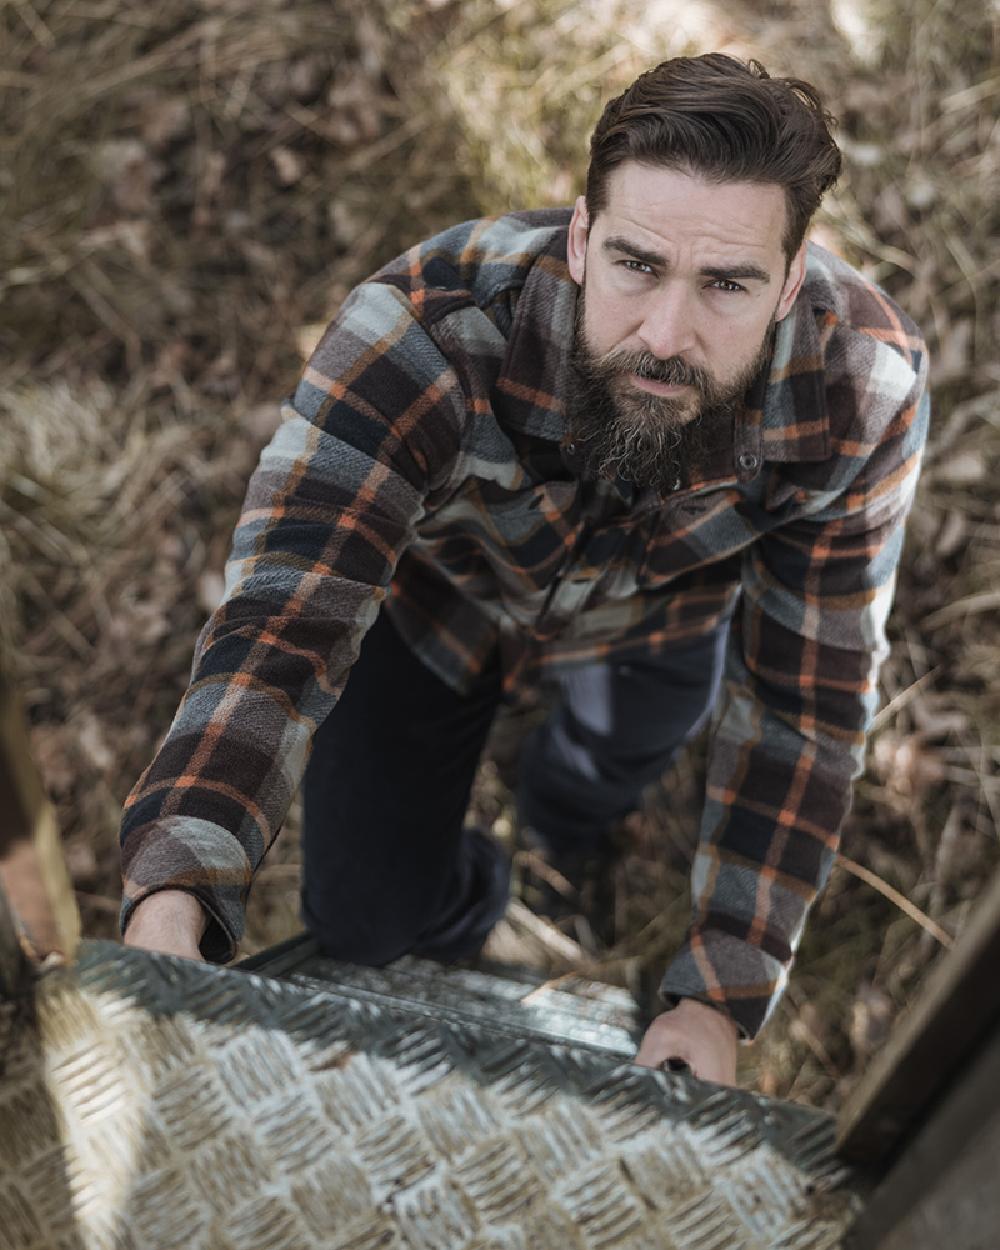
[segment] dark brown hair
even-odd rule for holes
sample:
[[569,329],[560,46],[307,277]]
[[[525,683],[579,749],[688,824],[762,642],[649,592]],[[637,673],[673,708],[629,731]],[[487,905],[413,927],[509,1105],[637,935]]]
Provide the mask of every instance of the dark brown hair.
[[608,103],[591,138],[586,200],[590,222],[607,203],[607,181],[613,170],[627,161],[682,170],[720,181],[739,181],[780,185],[785,189],[787,207],[783,249],[790,262],[824,193],[835,183],[841,169],[841,156],[830,130],[833,123],[813,85],[794,78],[772,78],[755,59],[746,63],[721,53],[694,57],[680,57],[665,61],[640,76],[624,93]]

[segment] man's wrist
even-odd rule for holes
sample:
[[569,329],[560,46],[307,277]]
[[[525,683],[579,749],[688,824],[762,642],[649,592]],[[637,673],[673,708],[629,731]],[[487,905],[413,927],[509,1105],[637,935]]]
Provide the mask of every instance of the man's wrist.
[[669,1009],[678,1010],[684,1006],[686,1013],[693,1010],[712,1012],[729,1026],[737,1037],[742,1037],[740,1026],[723,1004],[715,1003],[699,996],[678,994],[665,996],[664,1005]]
[[739,1025],[724,1007],[699,998],[682,996],[675,999],[669,1006],[682,1017],[692,1016],[704,1019],[708,1027],[730,1033],[735,1041],[739,1041],[742,1035]]
[[669,964],[659,986],[660,999],[668,1006],[690,999],[717,1010],[735,1021],[741,1040],[752,1040],[758,1033],[773,1009],[783,983],[784,966],[778,958],[754,943],[723,930],[699,926],[692,930]]
[[208,925],[208,914],[195,895],[187,891],[169,888],[147,895],[138,902],[130,914],[124,933],[126,943],[156,948],[164,937],[190,942],[195,948],[199,945]]

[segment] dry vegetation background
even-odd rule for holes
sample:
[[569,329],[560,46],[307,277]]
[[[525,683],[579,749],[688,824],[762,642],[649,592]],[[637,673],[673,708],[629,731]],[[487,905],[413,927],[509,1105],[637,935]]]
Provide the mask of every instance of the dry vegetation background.
[[[112,935],[118,896],[116,835],[119,805],[167,726],[184,687],[195,632],[219,593],[223,560],[246,480],[315,332],[357,280],[413,241],[463,217],[572,199],[600,103],[646,65],[671,54],[719,49],[760,57],[771,70],[812,79],[839,116],[848,171],[819,228],[823,239],[884,285],[927,330],[934,362],[935,428],[901,574],[881,716],[842,849],[874,879],[839,866],[809,928],[789,993],[763,1039],[746,1057],[745,1079],[768,1091],[834,1106],[853,1081],[949,935],[958,933],[998,856],[1000,498],[996,487],[1000,369],[997,362],[998,8],[981,0],[582,0],[302,0],[88,0],[5,0],[0,12],[0,627],[15,651],[37,759],[58,809],[87,933]],[[600,964],[607,976],[629,980],[662,964],[686,920],[685,868],[697,820],[700,762],[697,748],[654,790],[628,830],[632,847],[618,877],[621,941]],[[297,854],[294,816],[261,874],[252,900],[248,951],[297,928]],[[477,812],[503,835],[511,819],[505,767],[486,762],[476,792]],[[520,720],[508,716],[495,739],[502,766],[516,745]],[[895,889],[930,919],[914,920],[885,894]]]

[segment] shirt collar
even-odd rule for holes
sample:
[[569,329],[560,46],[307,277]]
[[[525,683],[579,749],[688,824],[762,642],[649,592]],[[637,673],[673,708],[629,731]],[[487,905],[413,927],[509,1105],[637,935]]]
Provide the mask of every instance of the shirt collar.
[[556,231],[532,264],[517,301],[511,333],[496,385],[496,405],[505,424],[533,436],[560,442],[566,438],[566,395],[568,390],[569,362],[578,287],[570,276],[566,259],[567,227]]
[[806,278],[789,314],[776,327],[770,365],[762,386],[748,395],[746,418],[759,427],[763,460],[778,462],[815,461],[829,458],[831,446],[826,387],[826,343],[836,319],[824,306],[820,282],[813,280],[810,262],[815,249],[810,243],[808,250]]

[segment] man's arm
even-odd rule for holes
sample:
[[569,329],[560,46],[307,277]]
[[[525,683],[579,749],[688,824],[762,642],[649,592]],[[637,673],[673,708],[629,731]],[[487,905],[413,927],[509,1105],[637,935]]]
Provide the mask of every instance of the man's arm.
[[208,921],[208,915],[194,895],[184,891],[165,889],[146,895],[132,912],[124,936],[124,944],[195,960],[202,960],[200,946]]
[[887,649],[884,633],[907,514],[913,496],[927,425],[926,356],[916,335],[904,338],[911,357],[889,346],[859,347],[869,372],[859,372],[849,350],[842,353],[843,385],[867,404],[834,430],[835,478],[826,491],[800,491],[798,514],[750,548],[744,566],[742,603],[733,627],[727,671],[710,750],[705,808],[692,877],[693,920],[685,945],[669,967],[660,989],[666,999],[697,999],[728,1014],[744,1038],[754,1038],[782,994],[808,911],[830,872],[855,778],[862,769],[865,735],[876,708],[878,667]]
[[306,765],[312,733],[335,703],[422,510],[424,494],[448,473],[461,439],[465,408],[456,375],[415,316],[412,300],[391,283],[371,282],[357,289],[311,358],[281,425],[254,473],[234,537],[225,598],[199,637],[190,685],[158,754],[127,800],[122,827],[123,929],[129,942],[196,949],[213,961],[231,958],[241,935],[246,897],[254,872],[277,833]]

